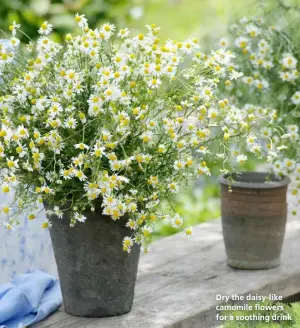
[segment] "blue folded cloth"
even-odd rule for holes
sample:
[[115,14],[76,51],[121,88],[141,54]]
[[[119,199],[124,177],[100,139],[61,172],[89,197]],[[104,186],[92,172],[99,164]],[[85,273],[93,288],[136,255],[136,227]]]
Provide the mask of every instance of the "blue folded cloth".
[[59,281],[52,276],[41,271],[37,271],[30,273],[18,276],[10,283],[0,286],[0,328],[15,328],[24,327],[38,322],[42,320],[57,309],[62,303],[62,298]]

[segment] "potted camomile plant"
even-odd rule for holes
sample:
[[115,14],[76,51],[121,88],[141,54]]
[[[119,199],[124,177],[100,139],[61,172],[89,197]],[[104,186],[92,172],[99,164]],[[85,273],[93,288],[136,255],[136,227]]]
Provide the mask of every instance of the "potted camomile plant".
[[[49,226],[62,289],[65,311],[77,316],[109,316],[123,314],[131,310],[140,250],[140,245],[147,252],[155,224],[158,220],[169,220],[173,226],[183,227],[183,219],[176,213],[163,213],[159,203],[178,191],[178,185],[191,177],[209,173],[208,159],[220,160],[229,172],[226,149],[232,144],[243,146],[256,123],[270,125],[276,115],[272,110],[254,113],[236,108],[227,99],[219,98],[219,76],[225,73],[232,57],[230,52],[220,50],[207,57],[198,52],[197,40],[178,42],[169,40],[161,45],[158,37],[159,28],[154,25],[147,26],[147,33],[131,37],[127,28],[116,31],[115,26],[108,23],[97,29],[90,29],[84,15],[77,14],[75,19],[82,31],[79,35],[67,35],[63,44],[56,43],[49,37],[53,25],[44,21],[39,30],[41,36],[34,45],[31,41],[27,46],[28,54],[24,54],[17,37],[20,27],[15,23],[11,26],[12,36],[8,41],[10,47],[2,46],[0,50],[0,71],[3,82],[0,86],[1,127],[0,134],[0,157],[2,190],[6,192],[15,191],[16,208],[3,224],[10,230],[18,225],[20,213],[26,212],[33,220],[41,202],[45,206],[48,219],[42,226]],[[186,226],[186,235],[192,235],[192,227]],[[231,132],[230,138],[223,138],[227,131]],[[187,56],[189,64],[182,64]]]
[[[288,35],[277,27],[265,23],[262,19],[244,18],[237,24],[233,25],[231,29],[236,57],[234,61],[234,67],[238,68],[243,74],[242,83],[236,83],[225,77],[223,81],[223,91],[226,96],[234,98],[237,105],[246,109],[261,112],[265,107],[277,109],[277,127],[261,126],[256,134],[250,135],[247,140],[247,153],[259,155],[267,152],[268,166],[264,165],[268,173],[250,172],[222,177],[220,181],[222,185],[222,217],[224,237],[228,259],[228,264],[235,267],[247,269],[259,269],[273,267],[279,265],[287,214],[287,187],[290,181],[293,181],[291,192],[293,196],[298,197],[300,172],[299,131],[300,114],[299,107],[300,102],[298,61],[293,53],[294,47]],[[228,47],[227,41],[222,38],[221,43],[224,47]],[[296,207],[291,213],[297,214]]]

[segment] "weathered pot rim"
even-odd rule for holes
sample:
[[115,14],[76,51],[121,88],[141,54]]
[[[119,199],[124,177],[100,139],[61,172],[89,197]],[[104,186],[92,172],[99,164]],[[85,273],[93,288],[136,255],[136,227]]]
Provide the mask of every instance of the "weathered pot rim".
[[[290,183],[290,179],[286,176],[281,178],[274,175],[268,172],[257,172],[251,171],[249,172],[241,172],[229,174],[224,174],[219,177],[218,181],[223,185],[239,188],[256,189],[267,189],[278,188],[286,186]],[[227,181],[230,175],[235,181]],[[272,179],[266,182],[266,178]]]

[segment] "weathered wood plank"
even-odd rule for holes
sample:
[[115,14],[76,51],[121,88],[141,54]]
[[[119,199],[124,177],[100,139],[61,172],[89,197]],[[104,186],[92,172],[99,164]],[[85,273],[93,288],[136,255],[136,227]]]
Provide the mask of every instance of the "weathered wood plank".
[[63,327],[82,328],[200,328],[207,328],[217,325],[215,307],[222,302],[216,300],[216,293],[224,295],[257,293],[263,295],[274,293],[287,297],[300,291],[300,263],[299,259],[300,239],[300,220],[294,217],[289,219],[283,251],[282,264],[279,268],[256,271],[244,271],[232,269],[226,266],[225,259],[225,252],[222,238],[220,221],[218,220],[195,227],[193,238],[189,240],[181,233],[164,239],[154,243],[150,253],[141,257],[134,302],[132,310],[129,314],[118,317],[94,319],[73,317],[59,311],[41,323],[34,326],[36,328],[59,328]]

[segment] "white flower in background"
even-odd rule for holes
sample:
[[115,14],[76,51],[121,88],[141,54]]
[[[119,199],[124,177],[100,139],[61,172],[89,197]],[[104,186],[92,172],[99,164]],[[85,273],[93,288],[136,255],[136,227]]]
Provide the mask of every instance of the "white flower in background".
[[14,48],[18,47],[20,43],[20,40],[14,37],[12,37],[9,41],[9,45]]
[[185,234],[188,236],[192,236],[193,234],[193,230],[191,226],[189,226],[185,228]]
[[300,163],[297,163],[295,169],[295,176],[298,178],[300,178]]
[[255,135],[251,134],[247,137],[247,143],[251,145],[254,144],[257,139],[257,137]]
[[73,146],[77,149],[83,150],[88,149],[89,149],[89,146],[83,143],[78,143],[80,144],[76,144]]
[[79,27],[83,29],[86,27],[87,27],[87,19],[86,19],[84,14],[80,15],[77,13],[75,16],[75,20]]
[[177,214],[171,219],[172,225],[172,227],[177,228],[181,227],[183,223],[183,221],[182,216],[181,218],[179,214]]
[[285,81],[289,82],[293,80],[293,76],[290,72],[286,71],[283,71],[279,72],[279,75],[282,80]]
[[278,157],[278,153],[274,151],[269,151],[267,158],[267,160],[269,163],[273,163],[275,159],[279,158]]
[[254,82],[254,78],[251,76],[243,76],[242,80],[245,84],[252,85]]
[[291,101],[294,105],[298,105],[300,102],[300,91],[296,91],[293,96],[292,95]]
[[204,174],[208,176],[210,176],[211,175],[210,170],[207,166],[206,162],[203,162],[199,164],[196,168],[196,173],[198,176],[202,176]]
[[102,25],[100,29],[100,33],[102,33],[103,34],[105,39],[108,40],[113,34],[115,30],[115,25],[108,23],[106,23]]
[[282,59],[282,64],[285,68],[290,69],[295,69],[297,64],[297,60],[296,59],[293,55],[289,54],[285,54]]
[[240,48],[243,49],[247,48],[249,44],[249,39],[245,37],[238,37],[235,41],[235,45]]
[[264,80],[255,80],[254,83],[257,88],[258,89],[260,90],[269,88],[269,83],[268,81],[263,79]]
[[242,72],[240,72],[233,70],[232,71],[229,75],[230,80],[234,80],[238,79],[244,75],[244,73]]
[[130,30],[127,28],[123,28],[125,29],[120,29],[117,35],[119,37],[122,39],[129,37],[130,33]]
[[11,31],[13,36],[16,36],[17,31],[21,26],[22,25],[18,24],[14,21],[13,22],[9,27],[10,32]]
[[241,164],[244,164],[247,160],[248,159],[247,155],[242,154],[240,156],[239,154],[236,158],[236,161]]
[[256,154],[259,159],[260,156],[262,151],[262,147],[259,143],[255,143],[251,145],[250,150],[251,152]]
[[264,128],[262,131],[262,135],[267,138],[270,138],[272,133],[270,129],[268,128]]
[[265,50],[269,48],[269,43],[264,39],[262,39],[258,42],[258,46],[260,50]]
[[199,48],[199,45],[192,40],[185,40],[187,41],[183,42],[181,50],[186,54],[190,54],[194,51]]
[[274,63],[271,61],[264,61],[262,65],[265,69],[269,70],[273,68],[274,67]]
[[148,87],[152,89],[156,89],[159,88],[161,84],[161,80],[156,78],[154,78],[148,81]]
[[53,26],[46,21],[39,27],[41,28],[37,31],[41,34],[44,35],[49,35],[51,32],[53,28]]
[[280,174],[282,173],[280,172],[283,172],[284,167],[282,163],[280,161],[276,161],[273,166],[273,170],[274,168],[275,173]]
[[246,31],[252,38],[256,37],[261,34],[261,32],[260,28],[259,28],[253,24],[250,24],[246,26]]
[[292,124],[294,125],[287,125],[287,130],[290,134],[293,133],[298,133],[299,129],[299,126]]
[[219,44],[222,48],[227,48],[229,43],[228,42],[228,38],[223,37],[223,38],[220,39]]
[[296,164],[295,160],[287,158],[285,160],[284,158],[283,164],[284,168],[288,170],[293,170],[295,168]]

